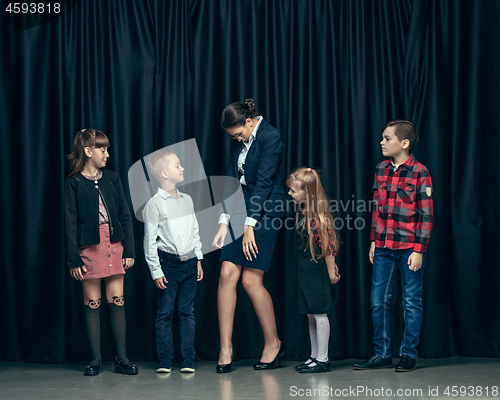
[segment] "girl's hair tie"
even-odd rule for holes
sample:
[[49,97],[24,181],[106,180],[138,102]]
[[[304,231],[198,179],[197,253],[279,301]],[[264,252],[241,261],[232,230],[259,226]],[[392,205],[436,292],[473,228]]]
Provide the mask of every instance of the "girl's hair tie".
[[311,168],[307,168],[307,171],[310,172],[311,172]]

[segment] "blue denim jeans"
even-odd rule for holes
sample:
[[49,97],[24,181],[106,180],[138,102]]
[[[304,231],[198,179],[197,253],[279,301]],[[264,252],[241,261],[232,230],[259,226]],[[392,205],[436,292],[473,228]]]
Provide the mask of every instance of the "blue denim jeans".
[[422,266],[417,272],[410,270],[407,262],[414,249],[395,250],[376,247],[374,256],[372,280],[371,299],[372,317],[374,328],[374,337],[375,353],[383,358],[391,357],[390,318],[390,302],[398,268],[401,272],[403,289],[403,313],[405,325],[404,333],[399,352],[400,356],[405,354],[415,359],[417,355],[416,348],[419,342],[423,312],[422,301],[422,295],[423,273],[426,256],[424,252]]
[[194,359],[195,355],[194,345],[195,329],[195,319],[193,307],[197,284],[197,259],[193,258],[185,262],[164,260],[160,256],[160,261],[163,273],[168,281],[166,290],[157,288],[157,305],[156,334],[157,352],[159,360],[172,360],[174,355],[174,350],[172,334],[172,319],[176,307],[180,324],[180,342],[181,355],[183,359]]

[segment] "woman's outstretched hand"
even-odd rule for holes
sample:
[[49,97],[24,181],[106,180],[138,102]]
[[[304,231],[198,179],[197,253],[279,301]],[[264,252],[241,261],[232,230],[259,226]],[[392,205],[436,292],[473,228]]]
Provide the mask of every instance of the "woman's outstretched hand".
[[227,234],[228,226],[227,224],[221,223],[218,231],[214,238],[212,245],[213,246],[220,249],[223,247],[225,238]]

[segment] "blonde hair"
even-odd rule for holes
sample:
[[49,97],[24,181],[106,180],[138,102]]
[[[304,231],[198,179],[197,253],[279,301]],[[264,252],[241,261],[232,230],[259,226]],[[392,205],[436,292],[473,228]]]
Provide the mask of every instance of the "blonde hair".
[[[287,179],[286,184],[289,186],[294,183],[305,192],[306,200],[305,206],[300,207],[297,211],[296,218],[297,231],[304,237],[307,230],[308,244],[312,258],[315,261],[328,255],[335,255],[338,251],[340,244],[337,232],[334,227],[333,217],[329,207],[330,203],[323,186],[318,172],[310,168],[300,167],[291,173]],[[318,231],[319,235],[319,244],[316,244],[313,229]],[[304,221],[298,226],[299,215],[302,211],[304,214]]]
[[177,154],[173,150],[169,149],[162,149],[153,153],[149,156],[148,163],[148,170],[151,175],[161,184],[161,172],[167,168],[169,160],[167,158],[171,156]]

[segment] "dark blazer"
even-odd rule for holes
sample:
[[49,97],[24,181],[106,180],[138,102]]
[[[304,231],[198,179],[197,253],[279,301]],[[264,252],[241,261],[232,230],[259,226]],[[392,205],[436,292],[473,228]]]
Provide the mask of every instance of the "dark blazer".
[[[260,221],[263,214],[272,217],[284,217],[287,209],[287,204],[279,169],[280,167],[283,147],[283,143],[280,135],[276,128],[270,125],[263,119],[256,134],[256,137],[249,150],[245,161],[244,170],[245,180],[250,193],[250,200],[247,204],[247,216]],[[244,146],[242,142],[235,150],[232,155],[228,171],[228,175],[239,180],[241,176],[238,170],[237,162],[241,149]],[[228,198],[225,194],[224,198]]]
[[100,244],[99,228],[99,192],[100,192],[107,210],[109,221],[110,239],[112,243],[122,241],[124,248],[122,258],[135,258],[132,221],[120,179],[119,174],[102,168],[103,174],[96,187],[95,181],[84,178],[80,173],[66,180],[65,193],[65,224],[66,256],[68,267],[73,268],[85,265],[79,254],[79,246]]

